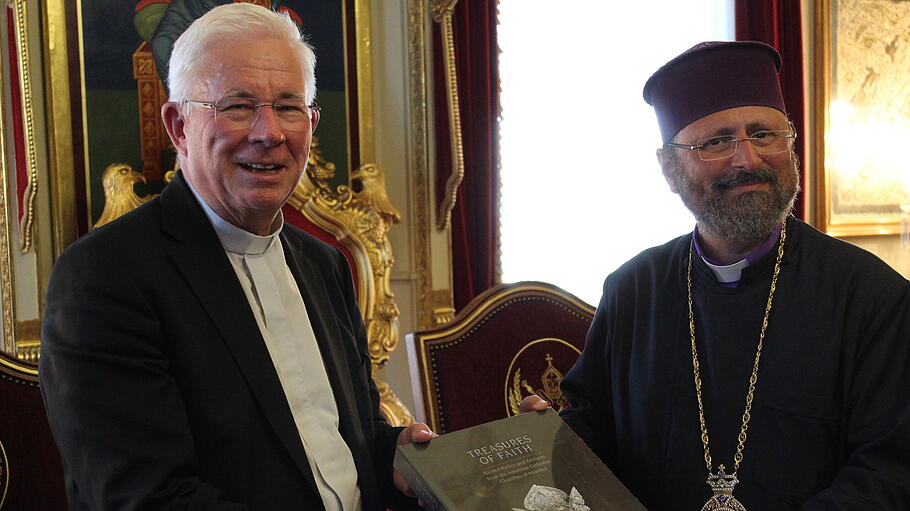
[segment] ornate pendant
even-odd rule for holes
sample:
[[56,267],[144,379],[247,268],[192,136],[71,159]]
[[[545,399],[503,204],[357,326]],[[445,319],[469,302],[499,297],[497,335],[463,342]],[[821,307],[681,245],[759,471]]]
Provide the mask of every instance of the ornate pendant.
[[735,473],[728,475],[724,473],[724,465],[720,465],[717,475],[709,473],[707,483],[714,494],[703,507],[701,511],[746,511],[743,505],[732,495],[733,489],[739,481]]

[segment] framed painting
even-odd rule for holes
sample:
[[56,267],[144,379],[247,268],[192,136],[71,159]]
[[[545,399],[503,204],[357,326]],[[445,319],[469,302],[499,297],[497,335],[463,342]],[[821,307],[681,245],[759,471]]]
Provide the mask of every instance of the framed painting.
[[[140,195],[158,192],[164,185],[161,177],[174,166],[174,153],[161,126],[159,110],[166,98],[148,44],[166,10],[184,6],[203,8],[233,0],[5,0],[0,13],[0,189],[0,349],[22,359],[37,362],[44,294],[54,260],[63,249],[94,226],[105,208],[103,178],[106,169],[126,164],[137,178],[134,192]],[[258,3],[287,12],[300,26],[317,53],[317,100],[323,112],[314,140],[321,167],[326,190],[350,184],[352,171],[373,158],[369,0],[336,0],[317,2],[298,0],[254,0]]]
[[[49,0],[46,16],[51,75],[67,76],[65,86],[52,77],[54,109],[69,109],[54,127],[56,152],[71,151],[71,161],[57,162],[71,165],[75,203],[75,237],[85,233],[100,220],[105,204],[104,173],[127,165],[135,177],[136,195],[155,194],[164,186],[163,176],[174,168],[175,154],[160,120],[160,107],[167,99],[153,50],[161,41],[161,33],[174,28],[166,26],[177,17],[172,11],[193,15],[233,0]],[[368,51],[369,35],[369,5],[367,0],[340,0],[317,2],[298,0],[244,0],[288,13],[300,27],[316,50],[317,99],[323,113],[313,141],[323,159],[332,164],[336,174],[327,181],[332,187],[349,183],[351,170],[372,158],[371,136],[361,136],[364,127],[371,127],[371,108],[368,64],[360,54]]]
[[894,234],[900,233],[901,207],[910,205],[910,174],[903,151],[910,137],[910,3],[885,0],[833,0],[815,3],[816,110],[817,128],[816,150],[817,182],[817,224],[823,230],[835,236]]

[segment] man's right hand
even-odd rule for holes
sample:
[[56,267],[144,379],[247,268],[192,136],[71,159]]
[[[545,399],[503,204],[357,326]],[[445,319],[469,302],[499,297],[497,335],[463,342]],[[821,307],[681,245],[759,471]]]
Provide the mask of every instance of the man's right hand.
[[524,398],[519,407],[519,413],[524,413],[532,411],[545,411],[549,406],[548,402],[537,395],[533,394]]

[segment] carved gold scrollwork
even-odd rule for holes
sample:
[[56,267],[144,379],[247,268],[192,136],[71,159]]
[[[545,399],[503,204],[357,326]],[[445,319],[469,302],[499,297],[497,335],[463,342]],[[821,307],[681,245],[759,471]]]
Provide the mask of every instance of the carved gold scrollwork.
[[452,16],[456,4],[458,0],[432,0],[430,3],[431,14],[434,21],[441,22],[445,16]]
[[[359,293],[358,300],[367,330],[369,350],[373,363],[373,375],[386,364],[391,353],[397,346],[399,334],[398,324],[399,310],[394,300],[390,280],[394,259],[388,234],[392,225],[401,221],[400,213],[389,200],[386,191],[384,171],[378,163],[367,163],[354,170],[350,177],[354,188],[344,185],[331,188],[327,182],[334,174],[334,165],[324,160],[318,147],[318,140],[314,137],[307,171],[288,203],[321,228],[333,234],[355,259],[355,277]],[[407,425],[414,421],[411,415],[385,382],[377,380],[383,412],[393,425]]]

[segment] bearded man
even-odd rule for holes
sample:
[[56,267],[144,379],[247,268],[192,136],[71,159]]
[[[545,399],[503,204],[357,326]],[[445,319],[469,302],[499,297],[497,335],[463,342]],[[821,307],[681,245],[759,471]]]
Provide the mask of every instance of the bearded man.
[[[655,108],[664,144],[656,153],[667,181],[698,221],[694,232],[645,251],[609,275],[583,353],[561,385],[572,406],[562,416],[650,510],[910,510],[910,335],[910,287],[908,281],[874,256],[847,243],[828,237],[789,215],[799,187],[798,164],[791,146],[796,134],[787,116],[777,77],[781,58],[772,47],[757,42],[711,42],[698,44],[660,68],[645,84],[644,99]],[[546,405],[533,395],[523,403],[523,410],[540,409]]]

